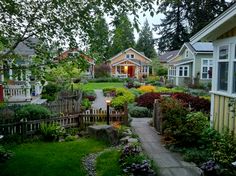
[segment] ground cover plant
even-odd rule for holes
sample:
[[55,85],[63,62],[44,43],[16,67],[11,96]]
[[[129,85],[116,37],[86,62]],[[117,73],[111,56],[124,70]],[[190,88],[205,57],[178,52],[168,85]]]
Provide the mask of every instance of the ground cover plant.
[[4,163],[0,163],[1,176],[5,176],[9,175],[14,176],[18,175],[31,176],[33,175],[36,176],[48,175],[53,176],[62,176],[66,175],[71,176],[86,175],[86,172],[82,166],[82,158],[90,153],[95,153],[103,150],[108,146],[103,142],[88,138],[89,139],[82,138],[76,141],[70,142],[65,142],[57,143],[59,142],[47,143],[43,142],[33,143],[29,143],[13,146],[10,148],[14,153],[14,157]]

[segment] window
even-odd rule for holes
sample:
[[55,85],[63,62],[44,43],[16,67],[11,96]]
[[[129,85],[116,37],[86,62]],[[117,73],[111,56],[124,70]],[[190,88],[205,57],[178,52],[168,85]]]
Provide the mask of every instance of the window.
[[169,76],[176,76],[176,67],[170,67],[169,70]]
[[117,66],[117,72],[120,74],[124,74],[124,66]]
[[201,78],[204,79],[211,79],[212,77],[212,73],[213,63],[212,59],[203,59],[202,62],[202,69]]
[[220,90],[227,91],[228,81],[228,62],[221,62],[219,63],[218,74],[218,90]]
[[219,49],[219,58],[220,60],[227,59],[228,59],[228,45],[224,45],[226,46],[221,46]]
[[143,73],[147,73],[148,71],[148,67],[147,66],[143,66]]
[[183,66],[179,67],[179,77],[188,77],[189,75],[189,66]]
[[185,52],[185,58],[188,58],[189,56],[189,51],[187,49]]
[[126,59],[134,59],[135,58],[134,54],[126,54]]
[[228,63],[229,55],[229,45],[223,45],[225,46],[220,46],[219,49],[218,67],[218,87],[217,89],[221,91],[227,91],[228,89],[228,77],[229,61]]

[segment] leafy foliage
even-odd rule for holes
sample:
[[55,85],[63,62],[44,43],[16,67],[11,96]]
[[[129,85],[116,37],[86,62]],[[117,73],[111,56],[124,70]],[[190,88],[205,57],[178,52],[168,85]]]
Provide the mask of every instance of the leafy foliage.
[[149,109],[147,107],[143,107],[135,106],[133,103],[131,106],[130,104],[128,108],[129,110],[129,114],[133,117],[150,117],[151,115]]
[[132,93],[127,90],[129,89],[123,88],[117,88],[116,91],[116,97],[112,99],[111,106],[115,108],[116,109],[123,109],[124,105],[127,103],[133,103],[135,99],[135,97]]
[[1,163],[9,159],[13,156],[13,153],[12,152],[7,150],[1,145],[0,146],[0,163]]
[[136,100],[138,106],[147,107],[148,109],[152,109],[153,107],[153,106],[155,99],[159,99],[161,98],[159,93],[149,92],[151,93],[146,93],[138,97]]
[[86,110],[90,108],[92,104],[88,98],[84,98],[81,103],[82,108]]
[[96,65],[95,68],[95,78],[103,78],[110,77],[110,66],[107,64],[98,64],[100,65]]
[[47,99],[47,101],[54,101],[56,99],[57,93],[62,89],[57,85],[59,84],[55,84],[50,82],[51,83],[49,83],[45,86],[43,88],[42,94],[42,98]]
[[65,134],[65,129],[60,126],[60,125],[56,123],[52,123],[46,124],[48,123],[41,123],[40,126],[40,133],[45,141],[53,141],[57,139],[61,136]]
[[210,112],[210,101],[203,98],[192,96],[190,94],[182,93],[174,93],[173,95],[172,93],[172,97],[175,99],[176,99],[180,100],[183,103],[185,107],[189,107],[190,105],[190,109],[191,107],[193,111],[202,111],[208,113]]
[[23,119],[31,120],[46,119],[50,118],[52,115],[52,113],[47,108],[40,105],[33,104],[29,104],[24,106],[23,107],[16,111],[16,117],[18,120]]
[[154,86],[148,85],[145,85],[141,86],[137,89],[139,90],[146,93],[147,92],[154,92],[156,88]]

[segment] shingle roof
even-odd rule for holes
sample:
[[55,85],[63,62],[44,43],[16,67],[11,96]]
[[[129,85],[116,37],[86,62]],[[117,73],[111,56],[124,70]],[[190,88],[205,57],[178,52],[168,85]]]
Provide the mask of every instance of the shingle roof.
[[192,45],[192,47],[193,47],[195,51],[200,52],[213,52],[213,44],[210,42],[198,42]]
[[34,38],[31,38],[23,42],[20,42],[14,50],[14,53],[25,56],[32,56],[36,54],[34,48],[33,50],[33,46],[34,46],[39,43],[38,39]]
[[180,50],[175,50],[167,52],[162,55],[160,55],[160,62],[166,62],[170,60],[176,56],[177,56],[177,55],[179,51]]

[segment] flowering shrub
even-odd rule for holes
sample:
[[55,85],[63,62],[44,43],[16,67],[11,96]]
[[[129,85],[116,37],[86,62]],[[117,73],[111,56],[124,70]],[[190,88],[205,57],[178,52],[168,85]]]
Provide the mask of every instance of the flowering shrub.
[[131,116],[132,117],[150,117],[151,115],[151,114],[148,108],[144,107],[135,106],[135,104],[131,104],[130,106],[129,104],[128,110],[129,108],[129,113]]
[[116,88],[104,88],[103,91],[104,96],[109,96],[114,97],[116,94]]
[[140,87],[137,89],[143,92],[153,92],[157,89],[153,86],[149,85],[144,85]]
[[150,109],[154,108],[153,107],[153,104],[155,100],[156,99],[160,99],[160,95],[159,93],[149,92],[151,93],[146,93],[138,97],[136,101],[138,106],[146,107]]
[[95,71],[94,69],[95,73],[95,78],[103,78],[110,77],[110,66],[107,64],[102,64],[98,65],[95,65]]

